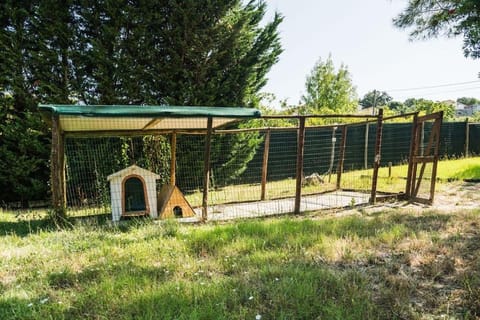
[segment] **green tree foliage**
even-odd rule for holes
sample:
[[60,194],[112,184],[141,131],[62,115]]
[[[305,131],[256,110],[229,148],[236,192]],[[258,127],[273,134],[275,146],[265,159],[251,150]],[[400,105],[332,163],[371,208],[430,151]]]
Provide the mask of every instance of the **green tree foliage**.
[[473,97],[460,97],[462,98],[458,98],[457,101],[458,102],[468,106],[479,104],[480,104],[480,100]]
[[0,96],[0,190],[2,190],[0,198],[0,202],[21,201],[23,206],[28,206],[28,200],[42,200],[47,191],[48,187],[47,183],[49,175],[48,164],[48,160],[49,151],[46,147],[47,143],[44,133],[45,127],[36,114],[29,110],[18,112],[13,111],[13,106],[14,98],[3,92]]
[[443,116],[445,120],[453,120],[455,116],[455,107],[453,104],[449,103],[434,101],[423,99],[424,98],[418,99],[411,98],[406,100],[405,100],[404,104],[407,108],[408,112],[419,112],[422,114],[429,114],[441,111],[445,112]]
[[300,108],[300,113],[321,114],[346,114],[356,112],[357,100],[356,88],[353,86],[349,71],[346,66],[342,64],[338,70],[335,69],[331,56],[329,56],[326,61],[318,60],[311,72],[307,77],[306,82],[306,94],[302,96],[302,103],[305,105]]
[[480,122],[480,111],[479,113],[478,111],[474,113],[472,119],[472,121],[475,121]]
[[3,1],[0,6],[0,151],[0,202],[21,201],[23,206],[28,206],[28,200],[43,199],[47,194],[49,172],[48,163],[49,153],[47,129],[36,111],[38,89],[40,81],[34,77],[34,70],[47,69],[41,64],[34,67],[34,61],[38,53],[37,37],[35,24],[32,18],[39,5],[33,1]]
[[[11,106],[2,111],[23,122],[23,127],[30,127],[26,123],[27,113],[34,123],[41,123],[35,110],[37,103],[135,104],[207,105],[212,106],[257,106],[257,95],[266,82],[266,75],[272,65],[277,62],[281,49],[277,28],[283,19],[277,13],[270,22],[262,23],[267,8],[264,1],[218,0],[195,1],[183,0],[122,1],[118,0],[71,0],[67,1],[41,0],[19,1],[7,0],[0,3],[0,48],[2,52],[0,63],[0,89],[12,96]],[[231,148],[221,152],[232,155],[222,166],[226,176],[231,177],[240,174],[255,152],[258,137],[253,134],[215,142]],[[190,144],[183,153],[179,149],[178,168],[191,169],[192,154],[203,149],[203,143],[179,141],[180,144]],[[34,136],[44,149],[48,150],[46,127],[41,127],[42,135]],[[146,138],[144,150],[158,150],[158,140]],[[48,152],[33,155],[43,164],[47,164]],[[38,167],[39,171],[48,172],[48,168]],[[16,136],[20,140],[26,130]],[[38,181],[47,185],[46,178]]]
[[278,14],[263,27],[259,27],[266,10],[266,4],[262,1],[252,1],[244,5],[239,0],[181,1],[160,0],[144,2],[104,1],[83,0],[75,11],[76,29],[75,60],[77,90],[82,93],[81,99],[88,103],[112,104],[117,103],[226,106],[253,106],[254,97],[266,82],[266,73],[277,60],[281,50],[277,28],[282,19]]
[[364,95],[364,96],[360,101],[359,99],[359,104],[364,108],[368,108],[374,106],[387,106],[392,99],[392,98],[388,93],[384,91],[372,90]]
[[390,101],[388,104],[388,108],[391,110],[395,111],[397,113],[403,114],[407,112],[406,107],[402,102],[396,101]]
[[475,59],[480,58],[480,5],[478,0],[409,0],[407,7],[394,20],[395,26],[404,29],[411,29],[410,36],[415,39],[417,38],[424,39],[445,35],[449,37],[462,35],[463,39],[463,49],[464,55]]

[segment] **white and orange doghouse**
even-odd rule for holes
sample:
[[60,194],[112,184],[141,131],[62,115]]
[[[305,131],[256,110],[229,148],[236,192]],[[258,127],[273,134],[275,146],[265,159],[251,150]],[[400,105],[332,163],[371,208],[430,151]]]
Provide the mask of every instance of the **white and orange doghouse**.
[[194,211],[180,190],[176,186],[164,185],[157,196],[156,180],[160,179],[160,175],[135,165],[133,165],[108,176],[107,179],[110,183],[112,218],[113,221],[119,221],[122,217],[143,216],[148,216],[155,218],[186,217],[190,217],[195,215]]

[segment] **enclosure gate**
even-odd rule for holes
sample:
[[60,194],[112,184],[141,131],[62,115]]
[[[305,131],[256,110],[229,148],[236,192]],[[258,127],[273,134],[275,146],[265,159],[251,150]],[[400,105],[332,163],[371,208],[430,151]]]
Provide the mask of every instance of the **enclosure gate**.
[[[429,204],[433,203],[434,198],[440,139],[440,132],[443,116],[443,111],[423,116],[415,116],[412,131],[412,137],[410,149],[409,163],[407,176],[406,193],[407,198],[411,201]],[[429,190],[425,193],[419,194],[422,185],[429,182]],[[423,177],[429,175],[425,172],[427,166],[431,166],[430,177]],[[431,124],[431,127],[425,133],[426,123]]]

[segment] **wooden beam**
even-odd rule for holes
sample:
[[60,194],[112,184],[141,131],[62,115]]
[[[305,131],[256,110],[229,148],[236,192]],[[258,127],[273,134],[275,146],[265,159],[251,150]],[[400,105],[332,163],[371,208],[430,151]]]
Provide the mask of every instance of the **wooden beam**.
[[418,120],[419,122],[423,122],[431,120],[435,120],[438,119],[438,112],[434,113],[433,113],[421,116],[418,116]]
[[337,177],[336,188],[337,190],[341,188],[341,177],[342,175],[344,162],[345,156],[346,143],[347,127],[345,124],[343,127],[342,125],[342,132],[340,148],[339,155],[339,161],[337,169]]
[[165,118],[155,118],[151,120],[141,129],[144,130],[148,130],[156,125],[164,119]]
[[176,153],[177,137],[175,132],[172,132],[171,137],[170,145],[171,151],[170,173],[170,185],[175,186],[176,184]]
[[299,122],[297,144],[297,149],[296,172],[296,189],[294,211],[295,214],[300,214],[301,194],[303,174],[304,150],[305,134],[305,117],[299,117]]
[[416,156],[413,160],[414,163],[424,163],[433,162],[435,161],[435,157],[433,155],[429,155],[427,156]]
[[261,200],[265,200],[266,190],[267,176],[268,168],[269,146],[270,148],[270,137],[271,133],[268,129],[265,134],[264,150],[263,154],[262,169],[261,190]]
[[368,156],[369,132],[369,123],[367,123],[365,129],[364,146],[364,169],[368,169]]
[[435,190],[435,189],[437,174],[437,169],[439,154],[439,145],[441,129],[442,124],[443,120],[443,111],[438,112],[438,118],[435,122],[434,130],[436,135],[436,142],[435,140],[436,145],[434,147],[434,157],[435,159],[433,163],[432,172],[432,176],[430,190],[430,200],[433,205],[434,200]]
[[376,197],[378,177],[378,173],[380,165],[381,157],[382,134],[383,126],[383,109],[379,109],[378,113],[377,130],[376,135],[375,154],[373,166],[372,187],[370,201],[371,205],[376,203]]
[[326,114],[322,115],[265,115],[260,118],[269,119],[279,119],[277,118],[293,119],[298,118],[296,119],[307,118],[356,118],[360,119],[365,118],[370,118],[375,119],[379,116],[373,115],[362,115],[342,114]]
[[[66,137],[79,137],[83,138],[92,137],[130,137],[152,135],[163,135],[170,134],[175,131],[175,132],[179,133],[181,132],[177,130],[167,129],[160,130],[148,130],[144,131],[140,130],[110,130],[88,131],[71,131],[65,133]],[[200,130],[200,134],[204,134],[207,132],[204,130]],[[194,132],[199,132],[197,131],[191,131]]]
[[65,165],[64,142],[64,136],[60,124],[58,115],[52,115],[52,132],[51,167],[51,181],[52,201],[53,209],[55,213],[55,219],[58,220],[65,218],[66,202]]
[[469,145],[470,127],[468,118],[466,118],[465,123],[465,147],[464,156],[468,158],[469,156]]
[[205,140],[204,163],[204,179],[203,188],[202,211],[202,221],[206,221],[208,218],[208,197],[210,166],[211,141],[212,134],[213,128],[213,121],[212,117],[208,117],[207,126],[207,134]]
[[[230,134],[250,132],[263,132],[270,131],[274,132],[281,131],[294,131],[298,130],[298,127],[261,127],[259,128],[253,128],[233,129],[229,129],[225,130],[217,129],[214,130],[214,134]],[[327,125],[309,126],[305,128],[307,129],[324,129],[333,128],[338,126],[338,124],[333,124],[335,125]]]
[[385,121],[400,118],[407,118],[413,116],[418,115],[418,112],[410,112],[412,113],[408,113],[397,115],[386,117],[383,118],[384,123]]
[[410,150],[409,155],[408,166],[407,179],[405,191],[406,198],[411,198],[412,194],[412,185],[414,184],[415,178],[413,174],[414,170],[414,165],[415,167],[414,160],[418,147],[417,139],[418,133],[418,114],[415,114],[413,120],[411,134]]

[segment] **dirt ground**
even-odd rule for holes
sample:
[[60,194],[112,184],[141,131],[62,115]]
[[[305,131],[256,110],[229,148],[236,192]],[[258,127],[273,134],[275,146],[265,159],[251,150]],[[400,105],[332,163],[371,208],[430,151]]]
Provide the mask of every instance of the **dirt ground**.
[[439,186],[433,206],[435,209],[442,210],[447,210],[470,209],[480,208],[480,183],[476,182],[456,182]]
[[390,203],[385,203],[367,207],[365,210],[368,212],[374,212],[386,209],[404,208],[410,211],[414,211],[437,210],[441,212],[447,213],[449,212],[473,209],[480,209],[480,182],[472,182],[456,181],[458,182],[453,182],[437,185],[433,205],[427,205],[416,203],[409,203],[405,201]]
[[466,182],[462,181],[438,185],[433,206],[404,202],[386,203],[362,208],[342,211],[335,213],[340,216],[355,214],[373,218],[378,214],[394,223],[403,225],[414,232],[414,236],[406,238],[393,247],[379,247],[374,250],[371,261],[356,262],[342,266],[347,269],[360,270],[371,279],[372,289],[379,303],[390,306],[399,319],[480,319],[480,189],[480,183]]

